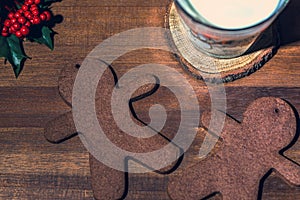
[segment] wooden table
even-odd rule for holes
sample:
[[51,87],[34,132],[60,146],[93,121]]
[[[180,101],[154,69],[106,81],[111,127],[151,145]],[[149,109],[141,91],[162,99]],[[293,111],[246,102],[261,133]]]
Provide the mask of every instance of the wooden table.
[[[27,52],[33,59],[27,61],[23,72],[17,80],[14,77],[12,70],[9,65],[0,64],[0,199],[93,199],[90,181],[90,175],[88,159],[88,153],[78,138],[74,138],[62,144],[56,145],[48,143],[43,136],[43,132],[46,122],[63,113],[67,112],[69,108],[59,96],[57,81],[62,68],[81,63],[87,54],[97,45],[107,38],[115,34],[129,29],[141,27],[164,27],[164,17],[170,0],[124,0],[91,0],[85,1],[65,0],[53,6],[53,13],[63,15],[63,22],[54,28],[59,33],[55,38],[55,50],[51,53],[46,47],[35,44],[27,44],[25,48]],[[276,96],[287,100],[300,112],[300,23],[299,19],[300,1],[293,0],[286,10],[280,17],[282,45],[275,57],[270,60],[262,69],[250,76],[225,85],[227,94],[227,112],[239,120],[243,119],[242,114],[248,104],[259,97],[268,96]],[[167,199],[165,184],[160,181],[166,179],[150,174],[146,180],[141,176],[134,176],[128,177],[132,183],[129,188],[128,199]],[[166,52],[151,50],[143,50],[139,52],[134,52],[127,54],[118,60],[114,65],[137,65],[142,62],[150,61],[173,65],[178,63],[173,56]],[[289,186],[281,179],[272,175],[264,182],[263,199],[300,199],[300,188]],[[300,141],[286,152],[287,156],[300,164]],[[200,82],[205,90],[205,85]]]

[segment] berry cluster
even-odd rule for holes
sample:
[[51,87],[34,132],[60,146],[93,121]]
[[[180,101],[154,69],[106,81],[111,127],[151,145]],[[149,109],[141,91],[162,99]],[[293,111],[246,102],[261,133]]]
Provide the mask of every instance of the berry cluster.
[[1,35],[5,37],[9,36],[10,34],[14,34],[19,38],[23,38],[29,34],[30,32],[30,27],[33,25],[37,25],[41,23],[43,21],[49,21],[51,18],[51,13],[47,10],[42,12],[41,13],[38,5],[40,4],[40,0],[25,0],[24,4],[21,7],[21,8],[14,12],[13,11],[9,12],[8,17],[9,18],[5,20],[3,24]]

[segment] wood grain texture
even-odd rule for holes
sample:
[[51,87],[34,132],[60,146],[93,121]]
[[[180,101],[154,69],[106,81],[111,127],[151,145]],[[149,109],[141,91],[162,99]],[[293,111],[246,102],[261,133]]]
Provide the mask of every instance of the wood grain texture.
[[[71,66],[81,63],[85,57],[94,47],[107,38],[115,34],[132,28],[157,26],[164,27],[165,15],[170,0],[100,0],[89,0],[85,1],[75,0],[64,0],[52,6],[54,13],[63,16],[63,21],[54,28],[59,34],[55,36],[55,48],[52,53],[45,47],[35,44],[25,44],[26,53],[34,59],[27,61],[23,72],[17,80],[14,77],[11,66],[2,64],[4,60],[0,60],[0,185],[0,199],[93,199],[90,182],[90,171],[88,163],[88,153],[77,137],[59,145],[54,145],[47,142],[43,135],[43,128],[47,121],[66,112],[70,109],[59,96],[57,80],[61,70],[67,65]],[[280,14],[281,33],[283,45],[275,56],[261,69],[250,76],[225,85],[227,93],[228,113],[240,120],[245,108],[250,102],[259,97],[266,96],[274,96],[286,99],[300,111],[300,22],[299,17],[300,1],[292,0],[290,4],[284,13]],[[161,175],[150,174],[148,175],[133,175],[128,178],[130,184],[127,199],[169,199],[166,190],[167,178]],[[178,65],[177,61],[170,53],[152,50],[148,51],[133,52],[125,55],[114,63],[114,66],[135,66],[150,61],[170,65]],[[273,200],[300,199],[300,189],[289,186],[280,178],[271,175],[264,183],[263,198]],[[300,163],[300,141],[285,153],[290,158]],[[199,81],[200,89],[204,91],[200,103],[203,108],[209,108],[210,102],[205,84]],[[142,102],[145,106],[136,111],[147,121],[147,102]]]

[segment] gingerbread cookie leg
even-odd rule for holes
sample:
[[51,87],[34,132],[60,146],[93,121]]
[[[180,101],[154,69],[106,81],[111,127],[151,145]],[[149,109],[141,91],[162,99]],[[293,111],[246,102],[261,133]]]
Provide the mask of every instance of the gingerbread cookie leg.
[[126,182],[125,173],[121,171],[116,170],[109,167],[95,159],[91,154],[90,156],[90,166],[91,172],[92,186],[94,189],[94,195],[95,199],[100,200],[106,200],[113,199],[111,200],[122,199],[126,194]]
[[[122,198],[122,197],[125,192],[125,176],[124,172],[119,171],[106,166],[100,162],[90,155],[90,167],[91,171],[92,187],[98,189],[94,190],[94,199],[101,200],[106,200],[110,199],[114,200]],[[72,112],[69,112],[56,118],[48,123],[45,131],[44,135],[49,142],[54,143],[61,143],[69,139],[77,134],[73,119]]]
[[242,200],[257,200],[258,187],[256,182],[253,182],[253,184],[246,183],[249,185],[246,190],[244,190],[242,189],[243,185],[239,184],[234,185],[236,186],[231,185],[228,187],[230,187],[229,191],[228,189],[223,189],[222,192],[222,200],[237,200],[235,199]]

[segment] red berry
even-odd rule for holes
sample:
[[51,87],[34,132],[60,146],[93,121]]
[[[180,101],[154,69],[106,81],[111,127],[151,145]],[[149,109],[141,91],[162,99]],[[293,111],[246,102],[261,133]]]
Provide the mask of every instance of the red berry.
[[22,17],[18,18],[18,22],[21,24],[24,24],[26,21],[25,17],[21,16]]
[[7,32],[9,31],[8,27],[3,27],[2,30],[2,36],[6,37],[6,35],[7,37],[9,33]]
[[16,17],[14,18],[17,18],[21,17],[21,13],[18,11],[17,11],[14,16]]
[[44,21],[48,18],[47,17],[43,12],[41,15],[40,13],[40,18],[43,22]]
[[12,24],[17,22],[17,19],[15,18],[13,18],[9,21],[11,21],[11,25]]
[[2,36],[5,37],[6,37],[10,34],[6,32],[2,32]]
[[25,11],[24,14],[25,17],[28,18],[28,14],[29,15],[32,13],[29,11]]
[[12,19],[13,17],[14,19],[14,14],[15,13],[11,12],[8,14],[8,18]]
[[24,5],[20,8],[24,11],[28,11],[28,6]]
[[7,19],[4,21],[4,26],[9,27],[10,27],[11,23],[11,20]]
[[23,37],[23,36],[21,32],[22,31],[17,31],[16,30],[15,35],[19,38]]
[[27,19],[33,19],[34,15],[32,14],[28,14],[27,17]]
[[47,18],[46,17],[46,21],[49,21],[51,18],[51,13],[48,11],[44,11],[43,14],[45,14]]
[[34,0],[26,0],[25,3],[25,5],[32,5],[34,2]]
[[38,6],[34,4],[32,6],[31,4],[30,11],[37,10],[38,10]]
[[16,31],[12,25],[9,29],[9,33],[15,33]]
[[30,27],[31,26],[31,22],[27,21],[24,25],[28,27]]
[[24,26],[20,29],[20,33],[21,32],[23,36],[25,36],[29,34],[29,30],[28,27]]
[[36,16],[39,15],[39,11],[38,10],[34,10],[33,9],[32,14]]
[[2,32],[8,32],[9,28],[5,26],[2,28]]
[[41,21],[39,17],[38,16],[34,16],[33,21],[32,23],[35,24],[40,24]]
[[35,0],[34,3],[36,4],[40,4],[40,0]]
[[29,11],[25,11],[24,14],[25,17],[28,18],[28,15],[32,13]]
[[16,22],[16,24],[15,22],[12,26],[15,30],[19,30],[21,28],[20,24]]

